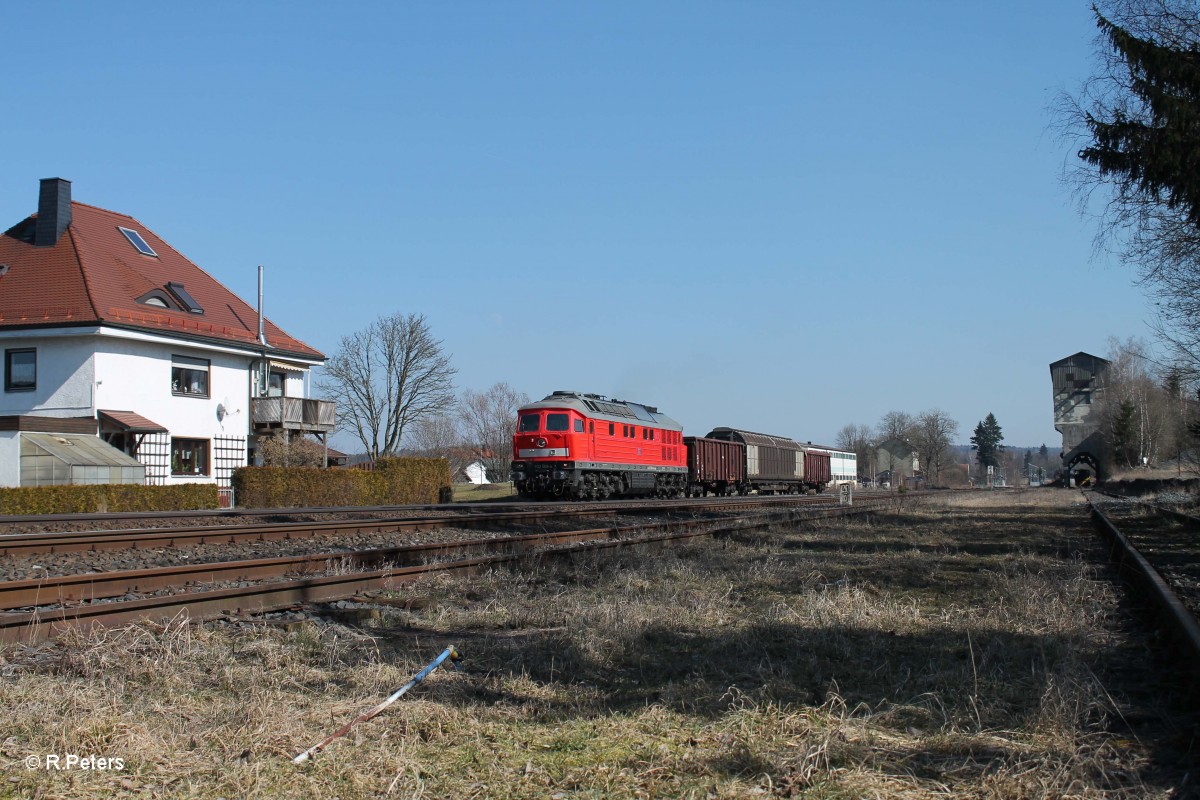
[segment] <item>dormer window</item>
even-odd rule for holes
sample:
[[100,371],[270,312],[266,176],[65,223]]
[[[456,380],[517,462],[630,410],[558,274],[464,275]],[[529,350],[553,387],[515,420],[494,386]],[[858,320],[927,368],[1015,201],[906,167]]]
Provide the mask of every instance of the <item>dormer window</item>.
[[136,299],[138,303],[168,310],[180,310],[175,300],[168,295],[165,291],[159,289],[155,289]]
[[124,235],[134,248],[144,255],[156,257],[159,255],[149,246],[138,231],[118,226],[118,230]]

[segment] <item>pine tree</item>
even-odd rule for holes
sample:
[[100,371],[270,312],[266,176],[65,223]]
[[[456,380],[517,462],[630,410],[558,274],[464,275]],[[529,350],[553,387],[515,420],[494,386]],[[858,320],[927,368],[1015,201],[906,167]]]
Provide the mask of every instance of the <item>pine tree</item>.
[[989,413],[985,419],[979,422],[970,441],[976,451],[976,460],[985,473],[988,466],[995,467],[1000,466],[1000,456],[1005,447],[1000,443],[1003,439],[1001,428],[993,414]]
[[1078,153],[1082,167],[1073,173],[1082,209],[1088,213],[1101,207],[1091,204],[1092,191],[1104,185],[1113,190],[1098,215],[1100,236],[1124,262],[1137,268],[1140,280],[1153,298],[1158,336],[1194,374],[1200,374],[1200,240],[1200,78],[1200,4],[1193,0],[1103,0],[1092,7],[1101,33],[1100,71],[1085,83],[1075,100],[1064,106],[1070,127],[1085,141]]
[[1097,168],[1101,177],[1115,183],[1124,198],[1163,205],[1184,215],[1193,226],[1200,226],[1200,172],[1194,168],[1200,161],[1200,52],[1191,48],[1183,49],[1138,37],[1097,13],[1097,24],[1129,72],[1128,88],[1135,101],[1125,108],[1117,108],[1104,118],[1088,113],[1085,120],[1094,140],[1092,145],[1080,151],[1080,158]]

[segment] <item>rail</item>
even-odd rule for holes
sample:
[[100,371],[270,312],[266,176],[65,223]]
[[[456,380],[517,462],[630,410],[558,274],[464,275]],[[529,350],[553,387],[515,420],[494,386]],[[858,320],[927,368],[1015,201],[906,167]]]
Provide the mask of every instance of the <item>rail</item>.
[[594,529],[452,543],[439,543],[413,547],[406,557],[411,558],[422,548],[425,556],[441,558],[456,551],[461,556],[474,548],[503,549],[508,552],[405,567],[388,564],[383,568],[226,588],[213,588],[134,599],[71,605],[82,600],[121,596],[132,591],[191,585],[208,573],[218,580],[234,580],[282,574],[323,562],[352,561],[357,554],[372,564],[391,560],[385,552],[333,553],[287,559],[277,559],[62,577],[10,583],[11,592],[2,602],[8,609],[20,604],[53,604],[57,607],[0,614],[0,642],[39,641],[70,628],[114,625],[146,620],[167,620],[183,613],[196,620],[220,616],[261,612],[352,597],[366,591],[397,588],[437,572],[465,575],[533,559],[540,560],[630,546],[662,546],[692,538],[761,529],[820,516],[845,516],[867,513],[880,508],[880,504],[854,507],[831,505],[821,508],[786,508],[734,522],[698,519],[676,520],[624,528]]
[[1195,679],[1200,680],[1200,623],[1172,589],[1168,583],[1118,527],[1088,498],[1093,521],[1097,529],[1109,544],[1109,557],[1127,581],[1150,600],[1158,617],[1180,650],[1181,662],[1193,675]]

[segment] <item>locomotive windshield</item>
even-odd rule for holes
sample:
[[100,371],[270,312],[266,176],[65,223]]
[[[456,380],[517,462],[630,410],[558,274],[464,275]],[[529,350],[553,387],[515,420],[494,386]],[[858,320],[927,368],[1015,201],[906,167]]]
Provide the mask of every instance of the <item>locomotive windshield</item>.
[[527,414],[520,417],[518,432],[535,432],[539,430],[539,414]]
[[547,413],[546,431],[569,431],[569,418],[567,414],[559,413]]

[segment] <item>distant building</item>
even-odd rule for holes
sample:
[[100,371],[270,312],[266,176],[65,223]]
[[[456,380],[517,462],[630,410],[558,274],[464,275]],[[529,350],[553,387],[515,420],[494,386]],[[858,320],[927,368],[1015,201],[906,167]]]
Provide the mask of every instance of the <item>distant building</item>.
[[0,487],[123,482],[155,484],[202,482],[228,488],[233,469],[249,463],[258,435],[284,430],[290,435],[315,434],[324,438],[335,426],[335,404],[305,397],[309,369],[325,361],[321,353],[285,332],[131,216],[72,201],[70,181],[54,178],[41,181],[37,213],[0,234],[0,347],[4,382],[0,388]]
[[476,460],[468,464],[459,470],[459,481],[474,484],[486,484],[490,483],[487,476],[487,471],[485,465],[480,461]]
[[909,443],[897,438],[893,438],[881,443],[877,449],[877,468],[880,473],[887,472],[889,481],[895,486],[902,485],[901,480],[916,477],[920,471],[919,455]]
[[831,478],[829,486],[833,487],[846,483],[856,483],[858,479],[857,457],[855,453],[838,449],[830,446],[814,445],[810,442],[805,446],[810,449],[830,454]]
[[1052,382],[1055,429],[1062,434],[1062,463],[1069,482],[1080,466],[1085,466],[1098,476],[1103,478],[1108,460],[1108,450],[1101,431],[1099,409],[1105,395],[1105,383],[1110,362],[1082,351],[1049,364]]

